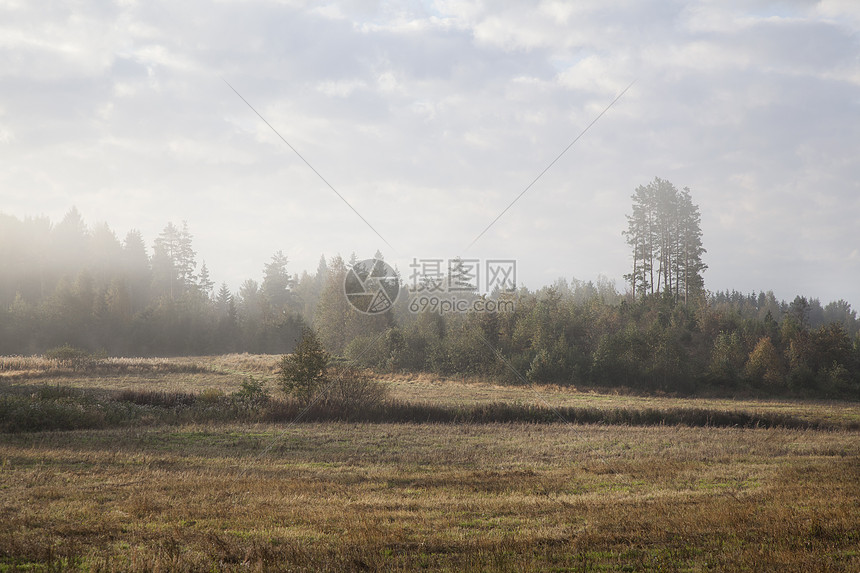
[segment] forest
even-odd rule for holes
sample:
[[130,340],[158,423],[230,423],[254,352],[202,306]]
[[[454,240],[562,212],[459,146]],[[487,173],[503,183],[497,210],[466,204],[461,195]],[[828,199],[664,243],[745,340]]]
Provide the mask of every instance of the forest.
[[687,188],[679,191],[668,181],[658,179],[636,190],[625,236],[632,249],[632,267],[624,293],[603,276],[594,281],[561,278],[549,286],[486,295],[514,300],[514,309],[496,313],[446,314],[408,311],[405,292],[388,312],[372,317],[353,310],[343,294],[343,279],[356,254],[346,261],[340,256],[322,257],[315,272],[292,273],[287,256],[279,250],[263,265],[261,279],[247,278],[236,292],[213,283],[209,270],[196,251],[188,225],[168,223],[149,248],[141,233],[132,229],[121,241],[105,222],[90,228],[75,207],[56,225],[44,217],[21,219],[0,213],[0,355],[31,355],[66,346],[99,355],[122,356],[208,355],[238,352],[279,354],[291,351],[305,326],[313,326],[329,353],[379,371],[426,371],[441,374],[480,377],[515,384],[542,383],[686,395],[697,394],[860,398],[860,327],[855,310],[844,300],[826,302],[800,295],[790,301],[777,300],[773,293],[708,292],[704,289],[700,217]]

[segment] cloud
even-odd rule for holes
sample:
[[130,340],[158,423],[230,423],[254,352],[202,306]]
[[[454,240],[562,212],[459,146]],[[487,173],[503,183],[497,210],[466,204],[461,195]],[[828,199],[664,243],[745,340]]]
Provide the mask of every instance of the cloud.
[[691,190],[702,211],[709,288],[772,289],[791,299],[796,292],[860,302],[860,273],[853,243],[860,219],[856,142],[860,139],[860,61],[857,57],[860,14],[853,2],[785,3],[755,2],[505,2],[331,2],[190,2],[0,4],[0,144],[5,152],[0,174],[5,210],[20,216],[45,213],[58,220],[73,203],[90,219],[108,221],[119,233],[136,226],[151,240],[168,220],[188,220],[215,279],[233,285],[257,275],[277,248],[290,255],[294,271],[316,268],[320,253],[369,254],[385,245],[221,80],[226,78],[339,192],[397,247],[397,256],[456,256],[635,78],[637,84],[473,246],[472,256],[517,257],[521,276],[532,288],[553,281],[558,273],[589,279],[602,273],[619,280],[627,270],[627,248],[621,235],[632,189],[659,175]]

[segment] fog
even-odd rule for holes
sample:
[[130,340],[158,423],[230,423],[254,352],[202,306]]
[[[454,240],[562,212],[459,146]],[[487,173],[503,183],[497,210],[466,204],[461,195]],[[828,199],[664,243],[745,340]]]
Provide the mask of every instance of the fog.
[[[707,290],[768,291],[790,301],[797,293],[828,300],[860,301],[860,168],[856,159],[860,130],[860,63],[858,47],[860,8],[852,3],[693,2],[578,3],[507,3],[502,7],[465,2],[343,3],[265,2],[28,3],[0,2],[0,212],[19,218],[44,215],[57,224],[74,205],[92,230],[105,221],[122,239],[131,228],[140,230],[148,249],[167,223],[187,221],[200,262],[205,261],[215,283],[226,282],[234,292],[246,278],[260,279],[274,252],[283,250],[291,273],[315,270],[321,255],[367,258],[379,250],[402,271],[416,258],[516,259],[518,282],[534,289],[560,278],[613,278],[620,291],[632,260],[623,235],[634,189],[658,176],[690,190],[701,212]],[[635,79],[635,84],[470,248],[470,243]]]

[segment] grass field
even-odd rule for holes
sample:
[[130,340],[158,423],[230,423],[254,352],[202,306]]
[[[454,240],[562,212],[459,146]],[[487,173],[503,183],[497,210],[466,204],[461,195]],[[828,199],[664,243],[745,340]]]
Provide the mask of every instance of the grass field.
[[[0,570],[80,570],[187,571],[211,570],[374,571],[404,570],[501,571],[860,571],[860,433],[848,423],[858,420],[859,405],[819,402],[699,400],[701,408],[782,411],[811,420],[836,422],[845,429],[818,430],[567,424],[505,424],[327,423],[151,425],[98,430],[0,433]],[[233,356],[174,360],[110,368],[96,374],[77,373],[34,361],[11,368],[0,359],[0,380],[37,386],[62,384],[99,391],[161,389],[201,392],[211,388],[232,392],[248,374],[273,384],[272,357]],[[515,401],[598,407],[675,407],[689,402],[667,397],[608,396],[556,388],[499,388],[487,382],[445,381],[419,375],[389,379],[397,399],[449,403]]]
[[[549,407],[630,408],[634,409],[688,407],[789,415],[805,420],[860,428],[860,403],[818,400],[810,401],[759,399],[680,398],[597,393],[568,387],[537,385],[533,386],[498,385],[490,381],[446,379],[427,374],[382,375],[391,390],[392,397],[410,402],[455,405],[499,402],[532,404]],[[274,395],[278,393],[275,380],[278,356],[234,354],[225,356],[160,359],[109,359],[102,371],[94,375],[61,368],[40,358],[0,358],[0,382],[41,386],[57,384],[84,389],[185,392],[198,393],[213,389],[228,393],[238,390],[243,380],[250,376],[264,383]]]

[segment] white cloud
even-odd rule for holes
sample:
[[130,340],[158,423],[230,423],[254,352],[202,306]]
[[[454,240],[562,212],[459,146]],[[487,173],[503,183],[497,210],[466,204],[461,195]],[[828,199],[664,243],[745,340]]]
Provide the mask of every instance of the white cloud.
[[558,74],[558,81],[560,85],[570,89],[612,95],[616,95],[628,85],[633,78],[629,76],[625,77],[621,75],[628,67],[623,59],[591,54],[583,58]]
[[366,82],[362,80],[340,80],[338,81],[328,81],[320,82],[317,86],[317,90],[327,96],[344,98],[349,96],[358,89],[367,88]]
[[378,75],[376,82],[381,92],[386,93],[393,93],[404,90],[401,84],[397,79],[394,73],[389,70]]
[[860,26],[860,5],[856,2],[852,0],[820,0],[814,4],[813,12],[823,19],[827,19],[854,31]]
[[186,72],[199,70],[200,66],[195,63],[192,59],[179,55],[166,46],[158,44],[147,44],[135,49],[131,53],[132,57],[152,70],[154,66],[164,66],[178,72]]
[[[151,239],[168,220],[188,219],[215,278],[232,283],[257,275],[273,250],[284,248],[295,271],[315,268],[320,254],[372,254],[381,242],[218,77],[223,76],[326,178],[407,256],[458,254],[633,78],[639,81],[474,247],[474,255],[518,256],[528,286],[551,282],[558,273],[590,279],[601,273],[617,278],[627,271],[627,252],[621,233],[633,188],[658,175],[691,188],[702,209],[710,288],[769,289],[789,298],[800,288],[815,288],[811,295],[860,301],[856,248],[845,239],[860,234],[860,174],[855,149],[860,136],[860,70],[857,3],[777,4],[767,2],[607,3],[363,2],[217,2],[190,2],[0,4],[0,139],[5,153],[0,172],[6,210],[19,215],[45,213],[59,219],[73,203],[89,218],[108,221],[121,232],[136,225]],[[826,266],[819,282],[799,278],[791,263]]]

